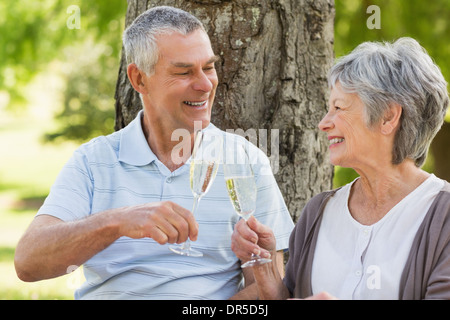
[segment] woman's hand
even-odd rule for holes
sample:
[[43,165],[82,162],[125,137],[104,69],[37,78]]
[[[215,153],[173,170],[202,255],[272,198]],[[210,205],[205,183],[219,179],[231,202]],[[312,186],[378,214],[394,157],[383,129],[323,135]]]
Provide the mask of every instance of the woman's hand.
[[232,237],[231,249],[241,261],[246,261],[250,259],[252,253],[257,254],[264,258],[270,258],[276,251],[276,241],[272,230],[268,227],[260,223],[256,218],[252,216],[246,221],[242,218],[236,225]]

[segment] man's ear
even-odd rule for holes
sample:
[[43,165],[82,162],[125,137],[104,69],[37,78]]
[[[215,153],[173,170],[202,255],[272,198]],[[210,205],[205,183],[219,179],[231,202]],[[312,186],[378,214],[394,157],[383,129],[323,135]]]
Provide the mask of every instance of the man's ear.
[[400,124],[400,120],[402,113],[402,108],[399,104],[395,103],[393,103],[385,113],[381,124],[381,131],[383,134],[388,135],[395,132],[397,128]]
[[132,63],[128,65],[127,70],[127,74],[131,84],[135,90],[141,94],[148,94],[147,89],[145,83],[146,78],[146,74],[139,69],[138,68],[135,63]]

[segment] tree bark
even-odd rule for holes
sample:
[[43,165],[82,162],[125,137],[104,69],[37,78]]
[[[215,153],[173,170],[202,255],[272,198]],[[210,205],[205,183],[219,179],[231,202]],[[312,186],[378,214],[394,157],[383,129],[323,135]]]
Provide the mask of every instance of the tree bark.
[[[319,132],[317,125],[326,112],[328,99],[327,72],[334,60],[333,43],[334,0],[213,0],[129,0],[126,21],[126,27],[142,12],[148,8],[159,5],[168,5],[183,9],[193,14],[203,22],[211,40],[214,51],[222,58],[216,65],[219,81],[211,122],[223,130],[240,128],[247,134],[255,132],[260,135],[257,145],[266,150],[271,159],[276,178],[294,221],[297,220],[304,205],[314,195],[332,187],[333,169],[328,160],[328,144],[325,134]],[[127,80],[125,60],[122,56],[116,91],[116,130],[126,126],[141,108],[140,99]]]
[[438,177],[445,180],[450,181],[450,148],[449,144],[450,138],[450,123],[444,122],[439,132],[438,132],[431,145],[431,153],[434,159],[434,174]]

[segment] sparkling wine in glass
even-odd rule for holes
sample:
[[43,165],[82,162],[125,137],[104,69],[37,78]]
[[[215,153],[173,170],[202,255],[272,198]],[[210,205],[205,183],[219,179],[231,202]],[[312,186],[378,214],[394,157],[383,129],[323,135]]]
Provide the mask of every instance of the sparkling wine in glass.
[[[190,165],[190,187],[194,197],[194,202],[192,212],[195,215],[196,210],[203,195],[207,193],[211,186],[216,176],[222,153],[222,146],[223,142],[222,137],[218,134],[213,134],[202,131],[197,131],[195,135],[193,151],[191,156]],[[178,254],[195,257],[199,257],[203,256],[203,253],[197,250],[191,248],[191,243],[188,238],[187,241],[180,245],[175,245],[168,247],[174,252]]]
[[[244,147],[238,144],[235,155],[232,163],[224,163],[224,170],[226,186],[227,188],[229,197],[236,213],[246,221],[252,216],[256,208],[256,204],[257,190],[254,176],[249,156]],[[267,263],[271,261],[271,259],[262,258],[258,255],[252,254],[251,259],[240,266],[244,268]]]

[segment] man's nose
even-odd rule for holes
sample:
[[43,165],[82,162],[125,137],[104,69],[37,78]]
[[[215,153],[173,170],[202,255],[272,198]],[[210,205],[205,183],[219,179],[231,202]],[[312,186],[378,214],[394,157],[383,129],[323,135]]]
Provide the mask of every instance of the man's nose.
[[194,90],[202,91],[207,92],[211,91],[213,88],[213,84],[210,78],[202,71],[203,72],[200,72],[196,78],[195,78],[193,86]]

